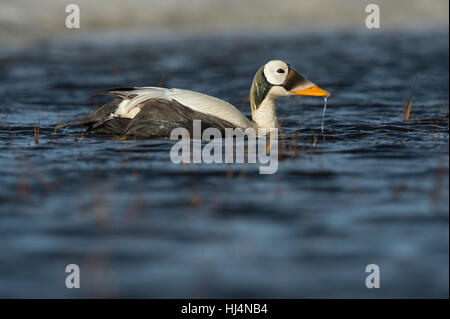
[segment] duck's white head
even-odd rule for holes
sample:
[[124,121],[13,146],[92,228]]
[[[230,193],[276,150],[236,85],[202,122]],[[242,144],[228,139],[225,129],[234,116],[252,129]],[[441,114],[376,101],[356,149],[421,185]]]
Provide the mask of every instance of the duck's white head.
[[[259,69],[254,78],[250,93],[250,101],[253,119],[257,122],[264,120],[261,116],[267,117],[269,112],[268,108],[272,107],[274,110],[274,100],[280,96],[299,95],[327,97],[331,94],[321,89],[316,85],[298,73],[285,62],[280,60],[271,60]],[[265,110],[260,110],[261,106],[264,106]],[[263,113],[263,115],[258,115],[258,113]],[[261,122],[257,124],[263,125]]]

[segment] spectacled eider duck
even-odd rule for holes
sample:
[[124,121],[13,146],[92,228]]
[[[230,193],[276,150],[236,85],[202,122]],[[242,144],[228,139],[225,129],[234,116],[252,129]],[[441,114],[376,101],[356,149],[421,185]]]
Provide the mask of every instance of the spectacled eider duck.
[[201,120],[202,128],[215,127],[222,130],[226,128],[264,128],[267,132],[278,126],[274,101],[280,96],[299,95],[328,97],[329,93],[323,90],[299,74],[286,63],[279,60],[272,60],[260,68],[254,77],[250,92],[250,102],[252,117],[252,122],[235,107],[229,103],[214,97],[200,93],[186,90],[151,87],[122,88],[106,90],[100,94],[116,96],[115,98],[106,103],[94,113],[81,120],[68,123],[64,126],[82,125],[87,127],[89,132],[138,138],[169,137],[172,130],[178,127],[184,127],[192,133],[193,120]]

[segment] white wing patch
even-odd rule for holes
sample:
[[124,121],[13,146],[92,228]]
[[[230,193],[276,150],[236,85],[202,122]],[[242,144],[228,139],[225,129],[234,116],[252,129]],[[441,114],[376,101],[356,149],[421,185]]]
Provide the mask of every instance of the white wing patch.
[[142,106],[142,103],[149,99],[156,98],[161,98],[170,100],[174,100],[196,111],[215,116],[228,121],[242,128],[252,127],[252,123],[239,110],[229,103],[214,97],[204,94],[192,91],[177,89],[170,89],[155,87],[144,87],[140,88],[137,88],[129,93],[138,95],[131,99],[123,100],[119,105],[113,115],[118,117],[129,118],[134,118],[139,112]]

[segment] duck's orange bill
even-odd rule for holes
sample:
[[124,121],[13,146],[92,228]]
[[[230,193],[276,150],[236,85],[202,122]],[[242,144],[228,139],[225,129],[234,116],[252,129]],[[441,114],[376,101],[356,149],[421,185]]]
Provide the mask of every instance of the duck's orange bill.
[[292,94],[297,95],[314,96],[325,97],[329,97],[330,95],[328,92],[320,88],[316,85],[313,85],[315,86],[306,89],[294,91],[293,90]]

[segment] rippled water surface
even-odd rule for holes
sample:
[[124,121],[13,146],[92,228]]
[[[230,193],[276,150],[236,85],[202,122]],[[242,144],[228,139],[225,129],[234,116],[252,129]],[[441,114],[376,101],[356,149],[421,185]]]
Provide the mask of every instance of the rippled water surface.
[[[53,41],[28,48],[0,52],[0,297],[448,297],[449,184],[448,115],[448,34],[443,32],[385,33],[376,31],[367,33],[317,34],[274,34],[263,36],[190,37],[166,40],[150,40],[143,37],[97,37]],[[203,92],[229,101],[249,116],[248,93],[253,75],[259,67],[272,58],[283,59],[333,95],[328,101],[324,134],[320,130],[323,100],[308,98],[280,98],[276,108],[284,129],[278,173],[271,175],[258,175],[258,165],[195,164],[183,166],[170,162],[169,151],[174,142],[163,140],[123,141],[102,136],[86,135],[79,129],[55,129],[56,122],[77,119],[95,108],[89,96],[93,91],[114,87],[163,85]],[[381,289],[365,288],[365,266],[374,263],[381,267]],[[66,264],[78,264],[81,269],[81,289],[65,289]],[[409,122],[404,122],[403,109],[419,71]],[[40,127],[36,144],[34,127]]]

